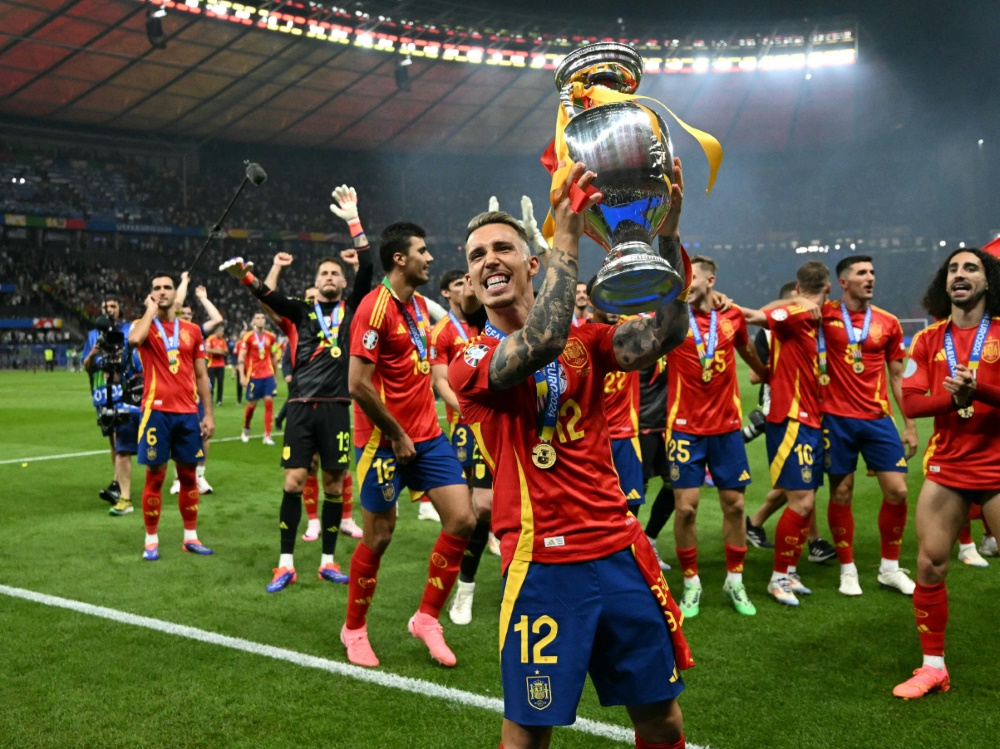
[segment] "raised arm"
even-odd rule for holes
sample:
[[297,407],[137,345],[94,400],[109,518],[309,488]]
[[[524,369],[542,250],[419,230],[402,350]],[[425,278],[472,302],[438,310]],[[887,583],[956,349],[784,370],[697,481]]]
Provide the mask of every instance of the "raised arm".
[[177,287],[174,306],[177,310],[181,309],[184,305],[190,281],[190,275],[187,270],[180,273],[180,282]]
[[195,295],[208,315],[208,320],[202,325],[202,329],[205,334],[209,335],[223,323],[223,316],[211,301],[207,298],[207,289],[203,286],[199,285],[195,290]]
[[541,257],[544,275],[540,291],[522,328],[503,339],[490,360],[489,385],[493,390],[503,390],[521,383],[534,372],[555,360],[565,347],[571,325],[578,274],[578,245],[583,232],[585,212],[604,197],[598,192],[590,195],[578,214],[573,211],[570,200],[570,187],[573,183],[584,192],[596,175],[579,163],[574,165],[566,181],[554,197],[553,215],[556,222],[553,249]]
[[[658,359],[683,342],[688,330],[688,307],[685,301],[677,299],[654,310],[652,317],[639,316],[618,327],[615,331],[613,341],[616,358],[622,370],[629,371],[643,369],[655,363]],[[683,200],[683,176],[680,159],[674,158],[670,209],[659,230],[659,252],[678,272],[683,273],[683,257],[679,235],[679,222]]]
[[334,202],[330,204],[331,212],[346,223],[354,244],[354,249],[341,251],[341,258],[354,269],[355,277],[351,292],[346,299],[347,310],[355,310],[371,289],[374,273],[374,267],[369,244],[361,224],[358,211],[358,199],[355,189],[346,185],[341,185],[332,192]]
[[143,317],[132,324],[129,330],[128,337],[128,343],[132,348],[142,345],[148,336],[153,319],[157,316],[158,306],[151,294],[146,297],[146,308]]
[[272,289],[255,277],[251,271],[252,263],[244,262],[243,258],[236,257],[222,264],[219,270],[227,272],[246,286],[257,299],[272,308],[277,314],[290,320],[295,324],[299,324],[308,315],[312,308],[304,302],[300,300],[291,299]]
[[279,252],[274,256],[271,267],[265,279],[264,284],[272,290],[276,290],[281,272],[286,267],[290,266],[293,261],[293,256],[285,252]]

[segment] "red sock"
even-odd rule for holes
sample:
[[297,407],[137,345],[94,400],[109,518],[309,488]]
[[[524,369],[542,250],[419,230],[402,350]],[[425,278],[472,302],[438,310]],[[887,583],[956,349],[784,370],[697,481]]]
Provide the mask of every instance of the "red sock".
[[[853,563],[854,518],[851,505],[837,503],[831,500],[828,506],[828,522],[839,562],[844,565]],[[896,557],[898,560],[898,548]]]
[[183,522],[184,529],[192,531],[196,530],[199,502],[199,493],[196,478],[196,468],[194,464],[176,464],[177,473],[180,484],[180,490],[178,496],[178,503]]
[[342,496],[343,502],[343,519],[352,518],[353,501],[353,481],[351,473],[348,471],[345,476],[343,482]]
[[156,534],[162,505],[161,493],[166,473],[165,470],[154,473],[151,469],[147,468],[145,483],[142,495],[142,503],[146,533],[150,535]]
[[437,618],[449,595],[459,572],[459,568],[468,540],[456,537],[441,531],[432,551],[430,558],[428,577],[418,612],[430,615]]
[[725,545],[726,568],[728,573],[740,574],[743,572],[747,549],[745,545],[741,547],[736,547],[729,544]]
[[361,541],[356,548],[351,558],[348,588],[348,598],[346,616],[346,628],[351,629],[358,629],[365,626],[367,613],[373,598],[377,582],[377,574],[381,558]]
[[970,504],[970,508],[967,517],[968,520],[975,520],[983,518],[982,512],[981,505],[972,503],[974,504]]
[[270,436],[273,424],[273,399],[266,399],[264,405],[264,432],[265,436]]
[[303,502],[309,521],[318,520],[318,480],[316,475],[308,475],[305,484],[302,495]]
[[783,574],[787,574],[789,566],[797,566],[798,561],[807,540],[809,529],[809,518],[801,516],[786,506],[777,524],[775,534],[774,571]]
[[689,578],[698,575],[697,552],[697,547],[691,547],[689,548],[677,548],[676,552],[682,571],[684,577]]
[[244,429],[249,429],[250,425],[256,406],[256,402],[252,403],[248,403],[245,409],[244,418]]
[[685,749],[686,745],[686,740],[683,734],[676,742],[656,743],[650,743],[642,740],[637,733],[635,736],[635,743],[636,749]]
[[944,645],[945,631],[948,619],[948,604],[946,587],[944,582],[933,585],[926,586],[917,582],[913,597],[913,605],[923,654],[933,656],[944,656]]
[[959,544],[966,545],[974,543],[971,533],[971,523],[967,520],[960,530],[958,538]]
[[906,524],[908,508],[906,503],[891,503],[883,500],[879,513],[878,522],[881,540],[881,555],[884,559],[893,560],[898,560],[900,555],[902,539]]

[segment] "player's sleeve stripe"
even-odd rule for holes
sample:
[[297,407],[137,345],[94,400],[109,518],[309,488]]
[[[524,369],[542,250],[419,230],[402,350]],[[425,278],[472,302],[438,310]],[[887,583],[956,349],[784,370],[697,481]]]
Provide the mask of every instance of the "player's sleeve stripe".
[[777,486],[785,463],[790,454],[797,440],[800,423],[794,419],[790,419],[786,421],[786,431],[782,442],[779,446],[774,459],[770,466],[770,475],[772,486]]
[[501,604],[499,642],[501,657],[504,645],[509,629],[514,607],[529,570],[534,541],[533,516],[530,497],[523,468],[515,452],[515,461],[518,472],[519,486],[521,497],[521,528],[513,558],[508,568],[503,598]]

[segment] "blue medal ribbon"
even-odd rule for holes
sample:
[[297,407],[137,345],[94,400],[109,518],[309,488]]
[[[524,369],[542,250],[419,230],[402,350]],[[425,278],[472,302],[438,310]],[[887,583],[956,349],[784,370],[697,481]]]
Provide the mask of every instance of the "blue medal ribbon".
[[850,313],[845,303],[841,300],[840,305],[841,313],[849,343],[849,347],[855,361],[861,361],[862,357],[862,347],[868,337],[872,316],[872,309],[870,305],[866,309],[862,330],[860,338],[855,338],[853,325],[851,321]]
[[817,328],[817,343],[818,365],[820,370],[821,384],[827,370],[827,349],[825,335],[822,323],[820,322]]
[[452,323],[456,329],[463,342],[467,341],[467,335],[462,324],[454,313],[453,311],[449,310],[448,315]]
[[169,338],[159,318],[155,317],[154,322],[159,333],[164,342],[168,363],[173,366],[177,363],[179,351],[179,330],[180,332],[179,318],[175,317],[174,324],[173,336]]
[[262,338],[258,337],[258,333],[254,332],[254,339],[256,343],[258,350],[260,359],[264,359],[264,345],[266,341],[266,335]]
[[[536,406],[540,415],[538,431],[540,439],[544,442],[551,442],[555,434],[558,418],[560,391],[561,368],[557,359],[533,374],[536,386]],[[503,340],[507,335],[495,328],[491,323],[487,323],[483,331],[484,335]]]
[[689,323],[703,371],[711,371],[717,346],[717,313],[715,309],[711,310],[707,344],[705,341],[695,318],[693,309],[689,306]]
[[416,322],[410,314],[407,307],[399,298],[392,289],[387,277],[381,282],[388,290],[398,305],[407,323],[411,339],[417,350],[418,355],[421,361],[426,362],[428,350],[426,340],[426,336],[423,325],[423,317],[420,311],[419,305],[416,300],[416,295],[414,295],[414,308],[416,316]]
[[329,325],[327,322],[325,316],[319,303],[315,303],[314,308],[315,313],[324,337],[330,348],[336,347],[339,336],[339,330],[343,317],[343,312],[345,303],[342,299],[334,308],[331,312]]
[[[981,356],[992,318],[988,313],[984,313],[976,334],[970,354],[968,368],[975,373],[978,369]],[[958,362],[957,355],[951,331],[951,321],[949,321],[944,334],[944,347],[951,377],[954,377]]]

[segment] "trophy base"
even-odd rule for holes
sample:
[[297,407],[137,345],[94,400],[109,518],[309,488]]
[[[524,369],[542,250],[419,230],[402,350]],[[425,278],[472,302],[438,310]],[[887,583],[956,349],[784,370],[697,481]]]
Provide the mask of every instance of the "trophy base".
[[684,278],[647,243],[633,241],[614,247],[609,253],[596,278],[591,297],[592,303],[602,311],[623,315],[629,315],[653,310],[676,299],[684,289]]

